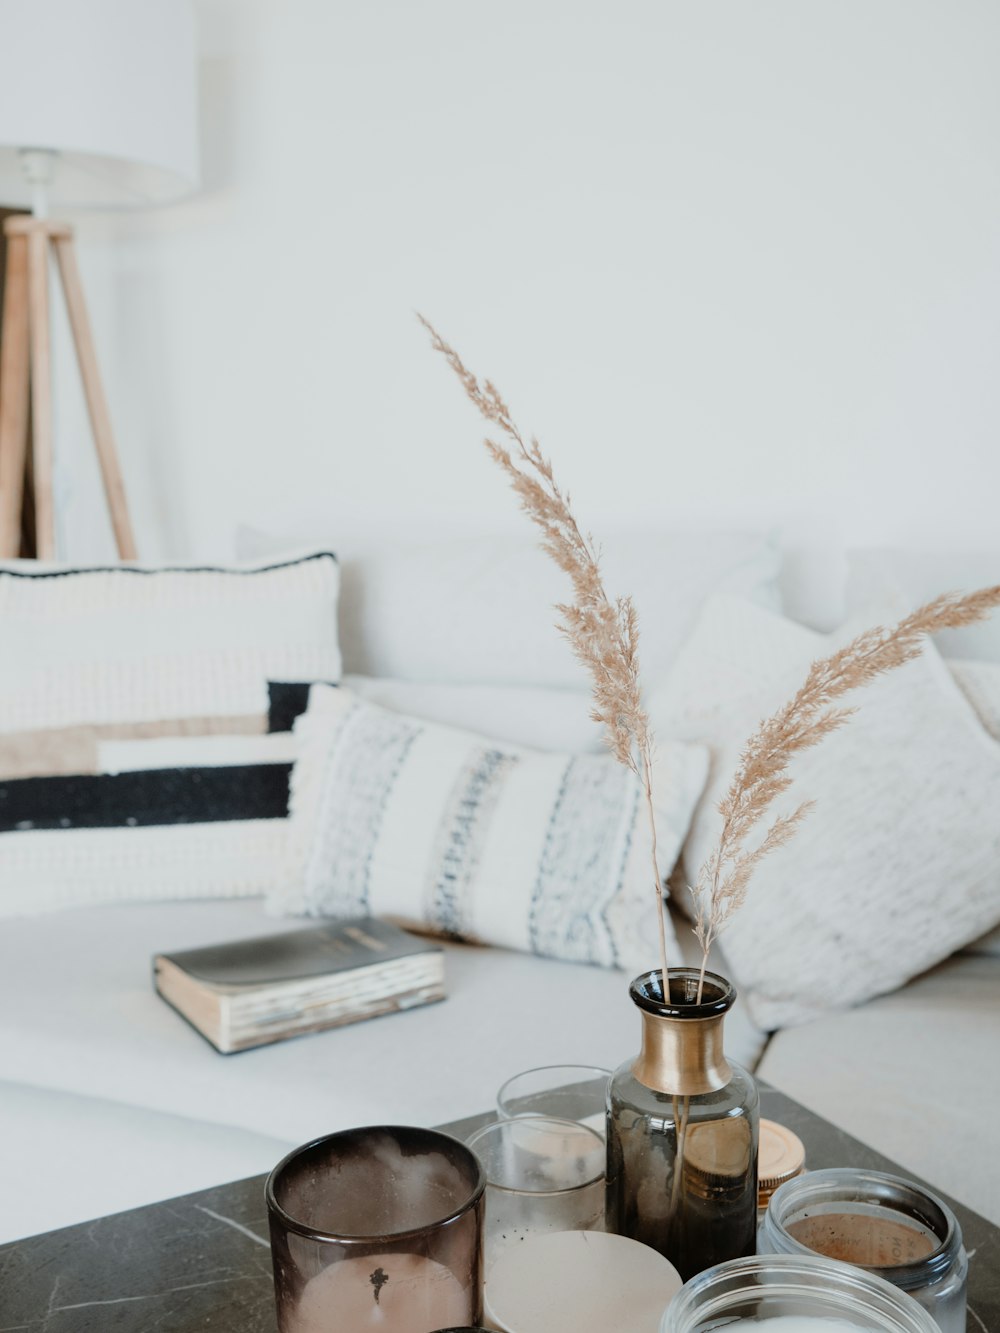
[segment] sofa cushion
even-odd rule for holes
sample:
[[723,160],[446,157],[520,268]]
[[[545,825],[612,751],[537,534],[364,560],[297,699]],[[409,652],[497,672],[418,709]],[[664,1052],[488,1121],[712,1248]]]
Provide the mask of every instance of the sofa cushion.
[[[350,1126],[390,1121],[429,1125],[488,1110],[503,1080],[533,1066],[576,1062],[615,1067],[638,1051],[640,1021],[626,991],[630,977],[619,972],[485,948],[446,944],[447,998],[443,1003],[229,1056],[219,1055],[152,991],[151,955],[299,927],[300,922],[269,919],[259,901],[225,902],[154,903],[105,906],[7,922],[0,937],[0,1066],[6,1079],[242,1129],[291,1143]],[[734,1059],[752,1067],[759,1053],[761,1037],[746,1022],[739,1003],[727,1020],[727,1050]]]
[[340,679],[340,658],[336,626],[340,570],[328,552],[314,552],[273,561],[225,568],[148,566],[80,567],[21,560],[0,562],[0,733],[127,722],[140,723],[267,714],[267,679]]
[[1000,958],[955,957],[897,992],[801,1028],[780,1032],[771,1039],[758,1073],[788,1094],[1000,1225],[1000,1157],[995,1109],[1000,1101]]
[[[745,901],[724,933],[724,948],[756,1021],[767,1029],[786,1027],[895,988],[1000,922],[1000,747],[984,728],[931,643],[918,658],[844,700],[858,715],[816,747],[795,755],[789,767],[790,786],[758,828],[761,838],[775,817],[811,800],[817,804],[791,841],[762,859],[753,874]],[[827,639],[751,604],[729,598],[714,599],[649,708],[659,734],[701,739],[712,748],[712,771],[683,855],[690,883],[717,842],[722,821],[717,804],[728,787],[748,736],[799,688],[811,663],[855,635],[860,625]]]
[[[442,683],[536,685],[587,689],[586,674],[555,627],[555,604],[566,600],[569,588],[567,579],[527,531],[510,535],[459,536],[438,540],[403,540],[345,553],[338,538],[334,545],[343,558],[340,633],[345,671],[355,674]],[[632,595],[639,615],[642,666],[647,678],[670,665],[708,595],[722,589],[778,609],[780,555],[775,543],[753,534],[638,530],[603,533],[602,564],[610,596]],[[259,558],[288,548],[282,539],[244,529],[236,535],[239,552]]]
[[[365,702],[345,688],[317,685],[311,691],[308,712],[294,724],[298,753],[293,773],[286,884],[273,898],[275,910],[314,916],[388,915],[418,929],[579,962],[641,969],[654,965],[657,954],[656,905],[646,804],[639,778],[611,756],[544,753],[395,713]],[[653,803],[662,874],[673,868],[704,781],[708,757],[702,747],[665,743],[659,751]]]
[[[991,586],[1000,581],[1000,550],[978,549],[906,549],[886,547],[856,549],[849,552],[845,602],[847,615],[852,618],[865,615],[872,606],[883,606],[890,602],[898,604],[902,614],[944,593],[957,591],[967,592],[979,587]],[[959,628],[942,631],[935,639],[943,657],[978,660],[1000,664],[1000,617],[994,616],[986,620]]]
[[0,1243],[79,1222],[269,1170],[294,1144],[283,1140],[209,1122],[114,1103],[104,1099],[0,1082],[0,1169],[4,1183],[0,1196]]
[[591,718],[593,703],[590,690],[523,686],[451,685],[346,675],[342,683],[365,700],[396,712],[405,713],[429,721],[479,732],[505,742],[548,751],[562,751],[574,754],[607,752],[602,729]]

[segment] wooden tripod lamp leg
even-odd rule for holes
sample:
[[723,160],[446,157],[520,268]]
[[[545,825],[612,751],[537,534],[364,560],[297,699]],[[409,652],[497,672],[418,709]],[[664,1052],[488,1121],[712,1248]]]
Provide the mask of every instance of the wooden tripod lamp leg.
[[60,233],[52,237],[65,295],[68,313],[115,538],[120,560],[137,559],[137,550],[129,515],[124,485],[112,431],[110,415],[104,394],[71,233]]
[[48,237],[42,229],[28,232],[28,283],[31,371],[32,457],[34,478],[37,557],[49,561],[56,558],[53,483],[50,337],[48,286]]
[[28,434],[29,363],[27,240],[21,236],[10,236],[7,241],[2,330],[0,337],[0,558],[16,558],[20,552],[21,519]]

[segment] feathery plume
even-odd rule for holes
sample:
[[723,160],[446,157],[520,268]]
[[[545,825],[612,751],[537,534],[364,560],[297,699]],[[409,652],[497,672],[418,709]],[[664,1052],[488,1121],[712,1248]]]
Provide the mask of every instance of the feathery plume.
[[638,656],[638,619],[630,596],[612,600],[605,590],[600,565],[600,553],[591,535],[580,530],[573,514],[569,494],[560,490],[550,462],[542,453],[536,438],[526,442],[501,395],[489,379],[481,383],[425,318],[418,314],[435,350],[444,356],[476,409],[506,439],[506,443],[487,437],[484,444],[495,462],[504,470],[525,511],[542,532],[542,547],[570,579],[573,601],[557,605],[557,626],[592,679],[593,719],[603,726],[606,741],[615,758],[633,772],[643,785],[652,841],[652,861],[663,977],[667,970],[662,884],[659,873],[652,791],[653,742],[647,715],[642,705]]

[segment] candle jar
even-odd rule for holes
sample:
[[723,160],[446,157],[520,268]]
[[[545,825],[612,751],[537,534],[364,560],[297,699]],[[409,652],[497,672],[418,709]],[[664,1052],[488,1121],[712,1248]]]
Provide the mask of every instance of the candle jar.
[[926,1189],[895,1175],[853,1168],[834,1168],[816,1171],[783,1184],[772,1197],[759,1236],[759,1251],[790,1254],[817,1253],[873,1272],[909,1294],[932,1315],[942,1333],[965,1332],[968,1264],[958,1220],[944,1202]]
[[266,1187],[279,1333],[327,1333],[332,1328],[389,1333],[421,1333],[448,1326],[476,1324],[482,1317],[481,1239],[485,1177],[477,1158],[461,1142],[438,1132],[406,1127],[352,1129],[314,1141],[292,1152],[271,1172]]
[[770,1323],[775,1320],[773,1333],[939,1333],[933,1319],[914,1300],[878,1276],[814,1255],[761,1255],[730,1261],[709,1269],[690,1280],[668,1306],[661,1324],[661,1333],[706,1333],[724,1326],[736,1330],[744,1322],[749,1333],[768,1333]]
[[699,972],[692,968],[675,968],[668,972],[668,992],[665,1000],[659,971],[643,974],[631,983],[630,994],[642,1017],[641,1055],[618,1068],[609,1085],[607,1123],[606,1228],[649,1245],[670,1260],[685,1279],[718,1262],[754,1253],[756,1247],[759,1098],[753,1076],[723,1055],[723,1022],[737,995],[732,985],[718,974],[706,973],[701,1001],[697,1001]]
[[598,1133],[577,1122],[534,1116],[492,1122],[473,1133],[467,1142],[483,1164],[487,1180],[484,1238],[488,1306],[490,1271],[499,1254],[530,1236],[574,1230],[586,1231],[602,1228],[604,1219],[604,1145]]

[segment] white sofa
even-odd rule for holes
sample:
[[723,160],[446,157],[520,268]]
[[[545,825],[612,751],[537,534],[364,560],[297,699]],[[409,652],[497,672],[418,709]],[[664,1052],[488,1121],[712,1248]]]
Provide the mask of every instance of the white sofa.
[[[442,1004],[229,1057],[219,1056],[154,995],[149,977],[152,954],[297,926],[266,915],[259,900],[119,904],[6,921],[0,928],[0,1239],[9,1239],[265,1170],[298,1141],[353,1124],[379,1122],[439,1123],[487,1109],[507,1075],[537,1065],[577,1061],[614,1067],[637,1049],[638,1023],[624,974],[473,946],[445,945],[449,999]],[[1000,1144],[989,1110],[1000,1098],[1000,948],[986,941],[896,993],[803,1027],[766,1037],[737,1009],[727,1022],[731,1056],[1000,1224]],[[495,584],[486,596],[467,552],[459,549],[450,564],[441,551],[349,568],[341,630],[346,668],[398,675],[409,644],[417,643],[417,692],[430,690],[434,711],[453,687],[463,722],[489,732],[498,683],[557,688],[571,729],[577,725],[559,639],[541,640],[549,613],[536,613],[534,638],[523,632],[522,609],[547,597],[544,568],[528,560],[515,597],[497,571],[496,549],[477,568]],[[786,562],[780,574],[787,607],[816,626],[832,624],[841,616],[842,561],[835,553],[820,561]],[[761,596],[779,571],[776,556],[758,543],[735,544],[695,591],[696,598],[720,580]],[[670,653],[666,638],[652,634],[652,653]],[[429,627],[420,605],[436,606],[439,621]],[[477,660],[459,661],[463,642]],[[632,588],[626,569],[617,586]],[[503,642],[506,661],[490,647]]]

